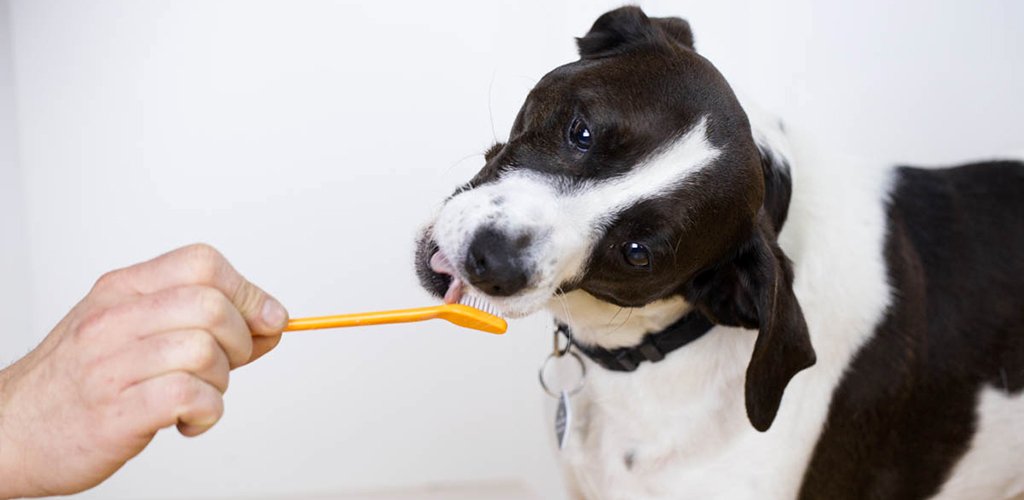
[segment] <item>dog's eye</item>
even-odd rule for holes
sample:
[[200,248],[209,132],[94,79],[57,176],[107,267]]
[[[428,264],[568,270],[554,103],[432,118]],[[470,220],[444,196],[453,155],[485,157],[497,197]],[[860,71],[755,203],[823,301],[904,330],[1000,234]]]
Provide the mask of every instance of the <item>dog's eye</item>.
[[622,245],[622,249],[623,255],[627,263],[634,267],[644,269],[651,269],[651,258],[649,250],[642,244],[634,242],[628,242]]
[[582,152],[589,150],[592,144],[592,137],[591,132],[585,122],[579,118],[575,118],[570,125],[568,132],[568,139],[571,145]]

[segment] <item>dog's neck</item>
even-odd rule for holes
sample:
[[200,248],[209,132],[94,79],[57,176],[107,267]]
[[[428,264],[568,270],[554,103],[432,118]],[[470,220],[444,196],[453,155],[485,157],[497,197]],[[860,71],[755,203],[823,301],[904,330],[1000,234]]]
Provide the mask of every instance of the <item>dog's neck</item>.
[[680,295],[653,302],[643,307],[635,308],[626,308],[602,301],[581,289],[552,298],[547,307],[556,320],[569,326],[576,340],[586,344],[595,345],[608,349],[636,346],[647,333],[661,331],[682,317],[691,307]]

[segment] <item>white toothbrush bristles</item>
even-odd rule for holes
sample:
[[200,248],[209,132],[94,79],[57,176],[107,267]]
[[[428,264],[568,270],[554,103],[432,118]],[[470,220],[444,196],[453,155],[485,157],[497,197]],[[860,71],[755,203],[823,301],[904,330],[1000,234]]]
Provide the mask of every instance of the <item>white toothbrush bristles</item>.
[[470,295],[465,295],[460,299],[459,303],[482,311],[495,316],[500,316],[492,304],[484,298]]

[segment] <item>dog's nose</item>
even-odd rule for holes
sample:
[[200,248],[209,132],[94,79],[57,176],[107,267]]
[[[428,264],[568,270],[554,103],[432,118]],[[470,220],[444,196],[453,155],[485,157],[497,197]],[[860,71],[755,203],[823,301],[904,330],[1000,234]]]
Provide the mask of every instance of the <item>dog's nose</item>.
[[519,254],[529,245],[529,236],[523,236],[513,239],[493,228],[484,228],[477,231],[471,242],[464,266],[469,282],[484,293],[493,296],[510,296],[520,291],[527,285],[528,277]]

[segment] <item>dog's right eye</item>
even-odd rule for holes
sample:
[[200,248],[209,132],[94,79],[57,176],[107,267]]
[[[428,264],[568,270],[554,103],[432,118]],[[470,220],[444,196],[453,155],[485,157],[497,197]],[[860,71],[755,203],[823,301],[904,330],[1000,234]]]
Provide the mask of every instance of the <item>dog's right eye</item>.
[[586,123],[581,118],[575,118],[571,123],[568,132],[568,140],[572,146],[580,151],[585,152],[589,150],[592,145],[592,135]]
[[642,244],[634,242],[627,242],[622,245],[622,252],[626,262],[635,268],[641,269],[650,270],[652,262],[650,251]]

